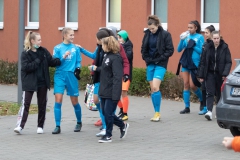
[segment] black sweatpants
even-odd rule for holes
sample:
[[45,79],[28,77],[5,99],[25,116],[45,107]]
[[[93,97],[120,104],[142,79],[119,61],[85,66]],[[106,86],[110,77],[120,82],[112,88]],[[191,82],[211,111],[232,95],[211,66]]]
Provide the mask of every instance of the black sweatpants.
[[120,128],[123,128],[124,126],[124,124],[122,120],[118,118],[115,114],[115,112],[117,105],[117,101],[115,104],[112,100],[112,99],[101,98],[101,104],[102,112],[105,118],[106,126],[106,136],[110,137],[112,136],[113,124],[114,124]]
[[222,77],[222,76],[217,73],[214,74],[213,72],[208,72],[206,80],[206,91],[207,95],[206,99],[207,103],[207,107],[209,111],[212,111],[213,107],[214,99],[215,94],[217,99],[217,101],[216,102],[217,104],[221,96],[221,86],[223,82]]
[[202,103],[205,108],[206,104],[206,83],[205,79],[202,83],[201,87],[202,89]]
[[[17,127],[19,126],[22,128],[24,128],[26,122],[28,117],[30,105],[31,103],[32,97],[34,93],[34,91],[24,91],[22,97],[22,104],[18,113]],[[47,99],[47,87],[43,86],[45,87],[39,87],[37,93],[38,112],[38,126],[36,127],[40,127],[43,128],[45,120],[46,111]]]

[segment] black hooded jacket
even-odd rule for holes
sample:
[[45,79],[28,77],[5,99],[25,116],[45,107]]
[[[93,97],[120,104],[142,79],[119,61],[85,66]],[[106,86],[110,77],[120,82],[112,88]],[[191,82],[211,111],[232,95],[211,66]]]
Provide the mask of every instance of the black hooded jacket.
[[122,85],[123,67],[123,62],[122,58],[120,54],[115,54],[111,52],[109,52],[104,54],[104,58],[102,63],[101,70],[100,81],[101,81],[99,89],[99,96],[102,98],[112,99],[112,100],[116,101],[120,100],[122,89]]
[[174,46],[173,46],[171,34],[167,31],[163,30],[163,28],[159,26],[158,30],[159,30],[157,41],[156,50],[152,57],[149,53],[149,40],[150,34],[152,34],[149,29],[146,30],[142,42],[141,51],[142,55],[142,59],[146,62],[146,65],[153,64],[161,66],[167,69],[167,66],[169,58],[170,57],[173,55],[174,50]]
[[223,41],[225,40],[220,40],[220,43],[215,53],[215,47],[213,41],[209,42],[205,47],[200,63],[198,71],[198,77],[201,78],[205,79],[207,76],[208,72],[215,72],[222,76],[227,77],[230,72],[232,64],[231,55],[230,51],[227,44]]
[[50,89],[50,81],[49,70],[49,66],[53,67],[58,66],[62,63],[60,61],[58,58],[56,59],[53,58],[47,49],[43,47],[39,47],[37,50],[38,53],[43,55],[43,59],[41,62],[40,58],[35,55],[34,56],[32,52],[31,54],[31,50],[25,51],[22,52],[21,57],[21,70],[22,90],[25,91],[37,91],[38,87],[38,78],[39,74],[38,69],[41,65],[43,68],[42,76],[44,77],[45,83],[47,88]]

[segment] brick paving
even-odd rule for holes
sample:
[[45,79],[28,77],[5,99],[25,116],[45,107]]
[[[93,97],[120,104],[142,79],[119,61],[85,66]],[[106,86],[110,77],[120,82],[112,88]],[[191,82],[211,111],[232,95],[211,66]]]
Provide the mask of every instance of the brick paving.
[[[48,94],[49,99],[48,104],[50,110],[47,114],[44,130],[44,134],[40,135],[36,134],[37,126],[37,115],[29,115],[29,117],[22,135],[18,135],[13,132],[16,122],[17,116],[0,116],[0,160],[13,160],[17,159],[32,160],[40,160],[44,159],[49,160],[56,160],[81,159],[88,160],[92,159],[141,160],[170,160],[174,159],[179,160],[236,160],[240,159],[240,153],[235,153],[234,151],[225,149],[221,143],[224,136],[231,136],[230,131],[219,128],[215,119],[209,122],[202,116],[198,115],[199,103],[191,104],[191,114],[184,115],[180,115],[179,112],[184,107],[183,102],[178,102],[167,100],[162,100],[161,113],[161,122],[150,122],[149,120],[154,114],[150,98],[146,98],[130,96],[129,119],[130,128],[127,137],[121,140],[119,130],[115,126],[113,132],[113,143],[101,144],[97,142],[99,138],[94,136],[100,130],[92,124],[98,120],[98,112],[94,112],[87,110],[83,103],[84,92],[80,92],[79,100],[82,107],[82,118],[83,124],[82,131],[78,133],[72,132],[76,123],[74,111],[69,98],[65,95],[63,100],[62,113],[62,123],[61,125],[62,133],[58,135],[52,135],[51,132],[55,126],[53,110],[54,99],[53,90],[50,90]],[[0,85],[0,101],[17,101],[17,86],[13,85]],[[36,96],[35,94],[32,103],[36,104]]]

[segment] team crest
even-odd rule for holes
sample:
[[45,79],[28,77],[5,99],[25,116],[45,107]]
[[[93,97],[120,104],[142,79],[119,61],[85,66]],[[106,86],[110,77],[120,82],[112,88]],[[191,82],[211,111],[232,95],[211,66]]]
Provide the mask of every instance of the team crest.
[[105,63],[107,66],[109,62],[109,58],[108,57],[105,61]]

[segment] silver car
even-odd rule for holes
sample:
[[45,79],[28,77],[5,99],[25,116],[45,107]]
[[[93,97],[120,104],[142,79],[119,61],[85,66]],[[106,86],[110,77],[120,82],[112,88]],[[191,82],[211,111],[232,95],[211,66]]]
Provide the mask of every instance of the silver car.
[[216,107],[216,110],[217,122],[220,127],[224,129],[230,129],[231,132],[233,136],[240,136],[240,65],[238,65],[233,71],[225,80],[222,85],[221,90],[221,97]]

